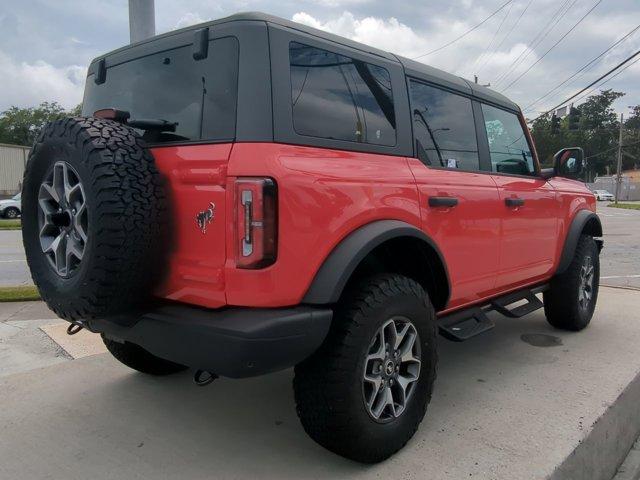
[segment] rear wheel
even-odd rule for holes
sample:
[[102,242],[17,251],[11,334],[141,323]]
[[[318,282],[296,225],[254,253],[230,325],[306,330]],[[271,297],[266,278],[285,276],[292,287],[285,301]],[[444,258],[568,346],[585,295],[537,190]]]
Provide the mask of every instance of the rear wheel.
[[306,432],[317,442],[329,450],[350,459],[366,463],[382,461],[401,449],[415,433],[425,414],[431,395],[436,372],[436,335],[434,310],[425,291],[414,280],[398,275],[378,275],[365,280],[347,293],[339,304],[329,335],[318,351],[295,368],[294,389],[298,415]]
[[546,317],[549,323],[556,328],[573,331],[583,330],[590,322],[596,305],[599,287],[599,255],[598,248],[593,238],[587,235],[582,235],[579,239],[573,259],[567,270],[553,279],[549,289],[544,294],[544,309]]
[[122,343],[109,339],[102,335],[103,341],[108,351],[119,361],[130,368],[146,374],[161,376],[167,375],[179,372],[188,368],[188,367],[157,357],[141,347],[135,344],[127,342]]

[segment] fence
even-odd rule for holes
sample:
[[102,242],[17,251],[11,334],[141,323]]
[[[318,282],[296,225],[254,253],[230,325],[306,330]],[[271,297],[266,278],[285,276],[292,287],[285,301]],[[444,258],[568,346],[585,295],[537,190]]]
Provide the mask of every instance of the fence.
[[[621,179],[620,191],[618,199],[622,201],[629,201],[640,200],[640,182],[623,175]],[[609,176],[607,177],[597,177],[594,183],[589,183],[588,185],[591,190],[606,190],[615,195],[616,189],[616,176]]]
[[0,195],[12,195],[16,193],[21,189],[24,170],[30,148],[26,147],[14,145],[0,144]]

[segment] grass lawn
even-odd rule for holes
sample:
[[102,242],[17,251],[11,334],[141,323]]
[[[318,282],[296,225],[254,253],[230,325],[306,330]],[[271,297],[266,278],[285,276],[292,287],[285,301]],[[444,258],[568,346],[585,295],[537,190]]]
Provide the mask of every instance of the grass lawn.
[[610,207],[619,208],[625,209],[640,210],[640,203],[619,203],[616,205],[615,203],[611,203],[606,206]]
[[17,219],[13,220],[0,219],[0,230],[20,230],[21,228],[21,220]]
[[35,286],[18,286],[14,287],[0,287],[0,302],[26,301],[39,300],[40,298],[38,291]]

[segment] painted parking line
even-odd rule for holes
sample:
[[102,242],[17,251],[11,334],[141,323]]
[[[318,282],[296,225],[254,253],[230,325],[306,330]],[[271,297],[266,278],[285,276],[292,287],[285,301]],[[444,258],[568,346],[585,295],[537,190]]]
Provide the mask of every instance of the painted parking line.
[[22,263],[26,262],[26,259],[21,259],[23,260],[0,260],[0,263]]

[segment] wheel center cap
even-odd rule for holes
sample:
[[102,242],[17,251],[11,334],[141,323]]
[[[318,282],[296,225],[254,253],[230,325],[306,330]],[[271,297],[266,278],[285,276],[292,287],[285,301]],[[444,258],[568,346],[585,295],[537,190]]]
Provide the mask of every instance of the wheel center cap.
[[389,375],[393,374],[395,367],[393,361],[390,360],[386,363],[385,367],[385,371],[387,375]]

